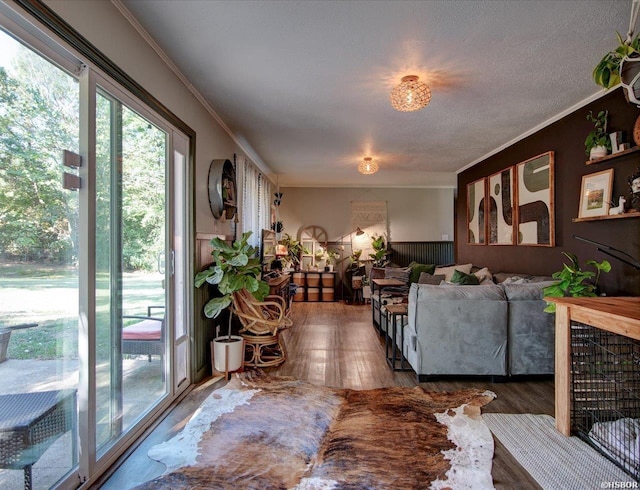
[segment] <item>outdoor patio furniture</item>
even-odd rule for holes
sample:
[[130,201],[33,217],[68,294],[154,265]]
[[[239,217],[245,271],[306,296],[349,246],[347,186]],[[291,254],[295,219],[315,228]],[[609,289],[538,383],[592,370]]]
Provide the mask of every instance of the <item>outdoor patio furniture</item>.
[[72,468],[77,462],[76,389],[0,395],[0,469],[24,469],[24,488],[28,490],[32,489],[32,466],[57,439],[68,431],[72,431],[71,444]]
[[164,309],[164,306],[158,305],[147,306],[147,316],[139,315],[125,315],[122,319],[137,319],[142,320],[122,328],[122,353],[132,355],[147,355],[150,363],[152,355],[159,355],[162,360],[165,351],[164,334],[164,317],[151,317],[152,309]]

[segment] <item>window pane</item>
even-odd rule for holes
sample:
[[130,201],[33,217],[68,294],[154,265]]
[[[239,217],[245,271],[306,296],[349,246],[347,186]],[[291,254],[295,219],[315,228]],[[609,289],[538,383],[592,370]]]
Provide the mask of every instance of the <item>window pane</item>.
[[[0,422],[3,428],[3,439],[10,437],[16,444],[0,449],[0,488],[24,488],[23,470],[18,468],[33,464],[31,471],[33,488],[49,488],[76,464],[76,392],[78,380],[78,283],[77,256],[78,232],[78,192],[62,189],[62,173],[74,171],[62,165],[62,150],[78,151],[79,124],[78,111],[79,86],[75,79],[0,31],[0,378]],[[23,415],[19,421],[6,417],[12,410]]]
[[97,361],[97,446],[105,451],[166,393],[165,372],[166,331],[165,318],[165,214],[166,134],[103,90],[97,97],[97,149],[96,241],[97,293],[96,345]]

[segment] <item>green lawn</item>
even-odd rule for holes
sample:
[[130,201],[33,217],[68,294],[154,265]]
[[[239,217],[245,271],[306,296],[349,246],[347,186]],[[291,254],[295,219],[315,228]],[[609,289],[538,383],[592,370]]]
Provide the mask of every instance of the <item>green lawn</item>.
[[[29,323],[37,323],[38,327],[12,331],[7,357],[14,359],[38,359],[77,358],[78,346],[78,288],[77,271],[69,267],[57,267],[28,264],[0,264],[0,327]],[[164,304],[164,291],[162,287],[162,276],[157,273],[136,273],[123,273],[123,309],[125,315],[146,315],[148,305]],[[97,278],[97,350],[106,356],[110,349],[109,300],[109,278],[107,274],[99,274]]]

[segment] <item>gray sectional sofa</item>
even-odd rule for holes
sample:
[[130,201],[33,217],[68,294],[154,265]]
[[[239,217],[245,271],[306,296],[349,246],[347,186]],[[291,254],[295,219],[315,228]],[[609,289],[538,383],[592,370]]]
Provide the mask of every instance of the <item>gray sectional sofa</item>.
[[421,380],[446,375],[485,375],[499,377],[522,375],[537,375],[554,374],[554,315],[543,312],[545,306],[542,289],[552,283],[542,278],[531,278],[525,284],[507,283],[462,286],[411,284],[408,301],[408,322],[396,340],[399,346],[403,341],[403,354]]

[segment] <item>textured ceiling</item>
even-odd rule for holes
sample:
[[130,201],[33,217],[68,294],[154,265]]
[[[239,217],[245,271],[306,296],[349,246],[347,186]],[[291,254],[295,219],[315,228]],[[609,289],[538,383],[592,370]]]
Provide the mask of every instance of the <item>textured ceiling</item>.
[[[255,1],[123,0],[125,6],[200,93],[259,164],[279,176],[280,185],[337,186],[438,186],[455,184],[454,172],[600,91],[591,79],[591,70],[605,53],[616,46],[615,30],[627,33],[631,0],[525,1]],[[406,74],[417,74],[431,86],[432,101],[424,110],[400,114],[389,105],[389,91]],[[378,159],[381,171],[371,176],[360,175],[356,169],[359,160],[368,155]]]

